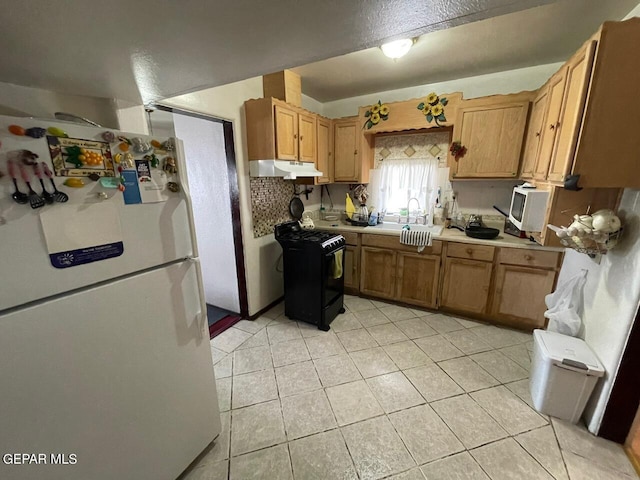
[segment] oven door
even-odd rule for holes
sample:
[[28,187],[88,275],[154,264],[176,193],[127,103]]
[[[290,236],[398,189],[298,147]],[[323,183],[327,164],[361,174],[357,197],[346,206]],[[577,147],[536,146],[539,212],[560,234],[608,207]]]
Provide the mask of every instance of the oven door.
[[344,292],[344,257],[345,247],[343,246],[335,250],[324,255],[323,266],[323,281],[324,285],[323,294],[323,307],[326,307],[336,301]]

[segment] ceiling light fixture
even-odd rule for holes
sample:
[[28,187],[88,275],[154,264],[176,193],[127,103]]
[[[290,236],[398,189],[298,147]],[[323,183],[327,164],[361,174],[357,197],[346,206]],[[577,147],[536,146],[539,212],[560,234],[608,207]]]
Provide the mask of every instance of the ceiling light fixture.
[[401,39],[390,42],[384,44],[380,47],[384,55],[395,60],[402,57],[408,53],[411,47],[415,43],[415,39]]

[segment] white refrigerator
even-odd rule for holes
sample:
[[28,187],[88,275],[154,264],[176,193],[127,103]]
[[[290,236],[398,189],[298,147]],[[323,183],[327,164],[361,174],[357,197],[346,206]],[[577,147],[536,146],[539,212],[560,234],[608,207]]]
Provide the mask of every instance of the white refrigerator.
[[[175,479],[220,432],[221,428],[201,277],[184,159],[180,142],[55,121],[0,116],[0,242],[0,478],[25,479]],[[27,178],[36,195],[28,199]],[[56,196],[47,169],[61,195]],[[16,187],[27,197],[14,194]],[[51,196],[42,193],[43,185]]]

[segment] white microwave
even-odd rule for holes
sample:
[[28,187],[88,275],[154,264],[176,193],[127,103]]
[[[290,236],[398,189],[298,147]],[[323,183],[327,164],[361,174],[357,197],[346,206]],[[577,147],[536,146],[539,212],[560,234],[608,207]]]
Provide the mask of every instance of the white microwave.
[[530,188],[514,187],[512,197],[509,213],[509,219],[520,231],[537,232],[543,231],[545,215],[549,196],[549,191]]

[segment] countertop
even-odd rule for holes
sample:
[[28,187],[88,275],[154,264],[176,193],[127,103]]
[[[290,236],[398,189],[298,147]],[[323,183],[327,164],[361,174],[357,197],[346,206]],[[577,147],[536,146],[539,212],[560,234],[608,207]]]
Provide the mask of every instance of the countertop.
[[[501,232],[497,238],[490,240],[478,239],[469,237],[463,232],[453,228],[449,229],[444,228],[441,235],[434,235],[433,239],[444,241],[453,241],[462,243],[486,245],[498,247],[521,248],[561,252],[565,249],[561,247],[550,247],[542,246],[527,239],[522,239]],[[340,221],[334,221],[314,220],[315,228],[319,230],[332,230],[358,233],[375,234],[395,236],[400,236],[401,230],[395,230],[385,229],[383,224],[375,226],[359,227]],[[486,225],[498,228],[498,225]]]

